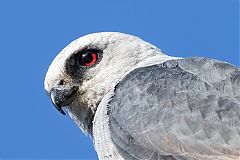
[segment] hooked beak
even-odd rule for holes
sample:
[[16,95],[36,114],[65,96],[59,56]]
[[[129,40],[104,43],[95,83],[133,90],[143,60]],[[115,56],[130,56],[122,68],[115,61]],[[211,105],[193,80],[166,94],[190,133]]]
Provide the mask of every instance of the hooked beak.
[[58,111],[64,115],[65,115],[65,113],[62,108],[63,107],[64,107],[71,104],[73,100],[75,95],[76,95],[78,88],[78,86],[72,86],[64,85],[60,85],[62,86],[54,87],[52,88],[50,92],[50,96],[53,104]]

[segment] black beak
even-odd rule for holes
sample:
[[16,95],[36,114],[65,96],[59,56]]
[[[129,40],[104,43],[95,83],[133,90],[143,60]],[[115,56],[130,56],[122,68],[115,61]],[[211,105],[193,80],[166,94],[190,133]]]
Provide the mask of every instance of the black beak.
[[71,104],[73,100],[75,95],[76,95],[78,88],[77,86],[73,86],[61,85],[62,86],[54,87],[52,88],[50,92],[50,95],[52,102],[57,110],[64,115],[65,115],[65,113],[62,108],[63,107]]

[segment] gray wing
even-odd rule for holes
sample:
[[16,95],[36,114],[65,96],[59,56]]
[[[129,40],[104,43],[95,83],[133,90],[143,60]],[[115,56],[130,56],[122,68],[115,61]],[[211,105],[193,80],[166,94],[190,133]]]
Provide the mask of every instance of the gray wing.
[[108,105],[108,110],[107,114],[109,119],[110,132],[112,141],[117,147],[120,154],[127,159],[211,159],[234,159],[240,155],[240,70],[236,67],[220,61],[199,57],[167,61],[162,64],[136,69],[124,78],[115,88],[114,95]]

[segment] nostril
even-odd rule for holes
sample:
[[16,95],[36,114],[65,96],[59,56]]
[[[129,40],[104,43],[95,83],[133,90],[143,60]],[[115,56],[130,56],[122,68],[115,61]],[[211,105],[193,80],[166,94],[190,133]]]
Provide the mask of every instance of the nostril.
[[65,83],[65,81],[64,80],[60,80],[59,83],[59,85],[64,85]]

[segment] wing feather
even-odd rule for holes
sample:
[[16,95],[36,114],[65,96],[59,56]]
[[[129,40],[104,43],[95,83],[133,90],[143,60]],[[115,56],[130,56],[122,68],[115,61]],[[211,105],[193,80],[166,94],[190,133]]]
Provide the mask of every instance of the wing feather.
[[131,155],[132,159],[231,159],[240,156],[240,70],[236,67],[220,61],[204,58],[194,58],[171,60],[161,64],[136,69],[124,78],[115,88],[114,94],[108,104],[109,105],[108,112],[109,128],[112,140],[122,155]]

